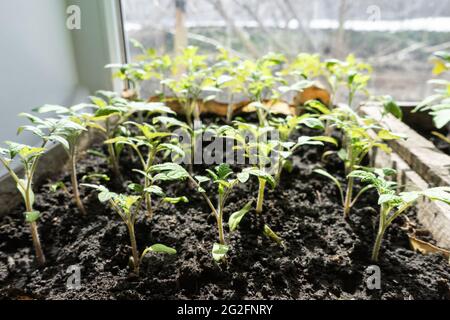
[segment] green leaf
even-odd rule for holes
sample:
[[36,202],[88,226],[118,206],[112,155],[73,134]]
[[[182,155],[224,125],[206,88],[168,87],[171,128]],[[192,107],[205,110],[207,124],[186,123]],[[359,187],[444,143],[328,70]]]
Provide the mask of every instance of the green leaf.
[[298,146],[307,145],[323,145],[323,143],[319,141],[315,140],[311,137],[307,136],[302,136],[298,138],[297,144]]
[[282,238],[277,235],[267,224],[264,225],[264,229],[263,231],[265,235],[273,241],[280,245],[284,247],[284,244]]
[[164,164],[160,164],[152,166],[151,169],[152,172],[161,172],[152,179],[155,181],[159,180],[166,181],[183,180],[189,177],[189,174],[184,168],[177,164],[173,163],[162,163]]
[[240,172],[242,173],[238,173],[237,176],[238,181],[242,183],[246,183],[248,180],[250,176],[249,173],[245,172]]
[[435,187],[437,188],[432,188],[422,191],[423,195],[431,200],[436,201],[440,201],[445,203],[450,204],[450,187]]
[[316,118],[306,118],[299,121],[299,124],[303,124],[310,128],[315,129],[324,129],[324,126],[322,121]]
[[54,112],[58,114],[62,114],[71,112],[70,111],[69,108],[57,105],[51,105],[47,104],[45,105],[40,107],[32,110],[35,112],[40,113],[45,113]]
[[212,255],[214,260],[218,262],[225,258],[226,255],[229,249],[230,248],[226,245],[218,244],[219,243],[214,243],[212,251]]
[[130,189],[130,190],[138,193],[142,193],[144,190],[143,186],[140,184],[132,183],[128,185],[128,189]]
[[183,196],[181,197],[174,197],[176,198],[167,197],[163,198],[163,201],[166,202],[173,204],[177,204],[181,202],[184,203],[188,203],[189,201],[189,199],[187,197]]
[[177,252],[176,250],[170,247],[166,246],[162,244],[155,244],[151,246],[146,248],[141,255],[141,260],[147,253],[151,252],[160,253],[164,253],[172,255],[176,254]]
[[233,213],[229,218],[228,225],[229,223],[230,232],[234,231],[238,226],[243,217],[250,211],[253,203],[253,200],[251,200],[240,210],[236,212]]
[[311,138],[314,140],[323,142],[327,142],[335,145],[336,147],[338,144],[338,143],[336,139],[328,136],[316,136]]
[[55,183],[50,186],[50,191],[52,192],[56,192],[58,189],[66,187],[65,186],[65,185],[62,181],[58,181],[60,182]]
[[178,146],[173,144],[167,143],[163,143],[158,146],[158,151],[166,150],[170,150],[171,151],[177,155],[181,157],[183,157],[185,156],[185,152]]
[[148,187],[143,190],[148,193],[153,194],[160,197],[165,197],[165,194],[161,188],[162,187],[160,187],[156,185],[152,185]]
[[203,176],[195,176],[195,178],[198,182],[199,184],[210,181],[210,178]]
[[224,163],[222,164],[221,164],[215,168],[217,175],[220,180],[225,180],[229,175],[233,173],[233,172],[229,165]]
[[400,134],[396,134],[387,130],[383,129],[378,132],[378,136],[380,139],[387,140],[396,140],[406,138],[408,138],[404,135]]
[[100,108],[103,108],[107,106],[107,103],[102,99],[98,97],[92,96],[91,95],[90,99],[92,102],[93,103]]
[[99,201],[103,203],[104,203],[114,198],[115,198],[116,194],[108,190],[104,190],[104,191],[99,192],[98,197]]
[[[26,192],[27,181],[23,179],[19,179],[19,183],[16,184],[17,188],[21,194],[24,200],[28,199],[27,198],[27,190]],[[33,205],[35,200],[35,196],[33,191],[31,188],[29,189],[28,198],[31,208]],[[23,185],[25,188],[22,188]]]
[[26,222],[30,223],[34,222],[38,220],[40,216],[40,212],[38,211],[32,211],[30,212],[24,212]]
[[433,115],[433,121],[436,127],[436,128],[440,129],[447,125],[450,121],[450,105],[447,109],[436,111],[431,112],[430,114]]
[[403,115],[403,111],[402,110],[399,106],[392,98],[393,97],[386,97],[386,98],[383,103],[383,106],[386,113],[390,113],[391,114],[395,117],[399,119],[402,119]]
[[276,182],[273,176],[263,170],[260,170],[256,168],[247,168],[242,171],[243,174],[247,174],[252,175],[264,180],[273,188],[275,187],[276,183]]
[[379,205],[390,202],[397,202],[402,199],[394,194],[391,194],[387,193],[389,194],[382,194],[379,196],[378,203]]

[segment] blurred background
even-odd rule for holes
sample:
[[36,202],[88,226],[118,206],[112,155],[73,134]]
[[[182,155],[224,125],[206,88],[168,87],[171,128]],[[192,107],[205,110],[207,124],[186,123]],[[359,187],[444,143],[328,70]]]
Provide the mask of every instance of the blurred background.
[[[419,101],[432,92],[426,81],[432,77],[429,57],[434,51],[450,49],[450,0],[360,0],[356,1],[346,0],[122,0],[122,11],[125,31],[127,39],[136,39],[147,47],[155,48],[161,53],[173,53],[179,45],[189,44],[200,47],[203,53],[214,52],[216,46],[223,46],[244,57],[257,57],[271,51],[282,52],[294,58],[299,52],[319,53],[325,58],[343,58],[351,52],[374,66],[373,79],[370,86],[371,92],[377,95],[388,94],[400,101]],[[129,46],[129,60],[138,54],[138,50]]]

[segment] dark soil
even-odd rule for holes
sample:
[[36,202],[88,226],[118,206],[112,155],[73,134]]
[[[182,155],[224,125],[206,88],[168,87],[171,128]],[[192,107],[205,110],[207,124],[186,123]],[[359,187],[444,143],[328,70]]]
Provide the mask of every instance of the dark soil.
[[[149,223],[142,212],[136,228],[139,249],[155,243],[162,243],[177,249],[177,255],[148,254],[143,261],[140,278],[130,275],[128,261],[130,254],[129,239],[126,228],[115,213],[98,202],[96,194],[85,188],[81,190],[89,215],[82,217],[63,191],[49,192],[50,181],[37,191],[36,208],[43,213],[39,226],[44,251],[48,260],[45,267],[36,268],[29,231],[23,220],[21,206],[0,221],[0,298],[7,299],[272,299],[450,299],[450,267],[448,261],[440,255],[422,255],[411,251],[406,233],[402,228],[406,218],[399,218],[386,234],[379,264],[381,271],[381,290],[366,288],[367,267],[371,265],[370,256],[377,224],[376,194],[368,193],[352,211],[349,222],[343,219],[336,188],[326,179],[312,173],[312,169],[319,165],[323,147],[302,149],[294,156],[294,172],[284,174],[281,185],[273,191],[267,191],[263,215],[257,216],[253,210],[245,216],[236,232],[230,234],[226,225],[227,240],[231,247],[227,261],[221,264],[215,263],[211,257],[212,244],[217,241],[216,222],[199,194],[191,190],[183,182],[166,186],[172,196],[187,195],[190,203],[176,205],[162,204],[156,209],[154,219]],[[253,181],[235,190],[226,209],[226,222],[230,213],[238,210],[250,199],[256,197],[257,181]],[[105,160],[88,154],[79,163],[79,178],[88,173],[109,173]],[[81,266],[81,290],[70,290],[65,287],[69,275],[66,271],[72,265]],[[285,242],[286,248],[279,246],[264,235],[261,229],[266,222]],[[343,180],[343,169],[340,161],[332,157],[325,167]],[[126,180],[131,180],[131,170],[134,166],[132,158],[125,155],[121,161]],[[69,188],[69,175],[59,176]],[[111,181],[109,188],[120,191]]]

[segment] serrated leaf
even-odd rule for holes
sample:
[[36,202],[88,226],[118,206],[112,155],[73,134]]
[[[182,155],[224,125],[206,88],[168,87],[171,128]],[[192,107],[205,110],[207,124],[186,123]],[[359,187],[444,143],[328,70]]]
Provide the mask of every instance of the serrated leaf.
[[215,168],[217,175],[220,180],[225,180],[229,175],[233,173],[233,172],[229,165],[224,163],[222,164],[221,164]]

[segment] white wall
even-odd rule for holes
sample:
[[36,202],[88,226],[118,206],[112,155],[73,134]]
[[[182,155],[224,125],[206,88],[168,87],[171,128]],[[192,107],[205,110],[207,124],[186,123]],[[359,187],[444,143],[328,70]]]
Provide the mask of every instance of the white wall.
[[[117,0],[0,0],[0,146],[5,139],[36,145],[37,139],[28,134],[16,136],[17,127],[28,122],[16,116],[21,112],[30,112],[34,108],[44,104],[72,105],[81,102],[89,95],[100,89],[118,89],[118,83],[114,86],[110,70],[103,69],[106,63],[122,61],[119,32]],[[71,4],[79,5],[81,9],[81,30],[70,30],[66,28],[67,8]],[[4,171],[0,166],[0,177]]]
[[[113,83],[110,70],[104,70],[104,65],[111,62],[121,62],[120,50],[118,40],[118,27],[116,21],[116,11],[113,7],[114,0],[32,0],[1,0],[0,5],[0,38],[1,44],[0,57],[0,141],[17,139],[15,133],[17,126],[26,121],[17,119],[16,115],[21,112],[27,112],[36,107],[47,103],[67,105],[78,103],[90,93],[100,89],[113,89]],[[66,7],[71,4],[77,4],[81,9],[81,30],[67,30],[66,25]],[[20,140],[31,143],[29,139]]]
[[[71,35],[65,26],[65,3],[60,0],[40,0],[36,1],[22,0],[0,1],[0,38],[2,43],[0,53],[0,113],[0,140],[17,140],[15,133],[17,126],[26,121],[17,119],[17,113],[31,110],[31,109],[45,103],[54,103],[67,104],[72,102],[79,90],[78,77],[73,51]],[[32,143],[27,137],[20,140]]]

